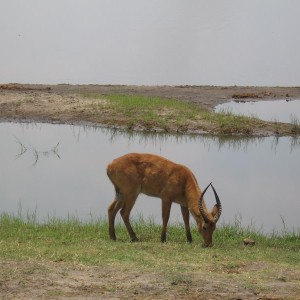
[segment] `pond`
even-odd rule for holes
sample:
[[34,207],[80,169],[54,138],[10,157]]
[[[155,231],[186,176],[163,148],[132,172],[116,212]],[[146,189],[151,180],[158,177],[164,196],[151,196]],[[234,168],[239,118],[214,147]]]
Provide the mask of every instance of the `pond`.
[[[106,165],[115,158],[129,152],[143,152],[159,154],[169,159],[187,166],[193,171],[202,188],[212,181],[222,201],[223,212],[219,223],[230,223],[239,222],[245,226],[249,225],[264,232],[287,230],[299,230],[300,168],[300,140],[287,137],[277,138],[227,139],[205,136],[182,136],[174,135],[129,133],[100,128],[67,125],[0,123],[1,146],[0,151],[0,192],[1,206],[0,211],[16,215],[20,214],[25,217],[34,215],[41,223],[52,217],[65,218],[74,216],[84,221],[106,217],[108,207],[114,197],[114,189],[106,175]],[[143,215],[145,219],[152,218],[156,223],[161,223],[161,200],[141,195],[132,212],[133,216]],[[171,222],[182,222],[179,205],[173,204],[171,214]],[[206,198],[209,208],[214,204],[214,198],[211,190],[208,190]]]
[[270,121],[274,121],[281,122],[285,123],[300,124],[300,100],[278,100],[274,101],[259,101],[255,102],[233,101],[215,106],[215,112],[229,112],[237,115],[241,115],[251,117],[255,117],[263,120]]

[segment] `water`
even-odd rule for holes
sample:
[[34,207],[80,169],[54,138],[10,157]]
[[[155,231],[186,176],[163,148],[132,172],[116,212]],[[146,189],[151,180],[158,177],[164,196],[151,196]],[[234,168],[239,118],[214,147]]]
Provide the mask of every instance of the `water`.
[[300,1],[269,0],[241,1],[236,0],[218,1],[192,0],[188,1],[170,0],[163,1],[155,0],[106,1],[90,0],[56,0],[48,1],[32,0],[22,1],[10,0],[1,2],[0,19],[0,37],[1,41],[0,54],[0,83],[12,82],[29,83],[54,83],[164,85],[244,85],[277,86],[299,86],[300,70],[300,33]]
[[263,120],[270,121],[274,121],[281,122],[285,123],[300,124],[300,100],[286,101],[288,100],[277,100],[275,101],[268,101],[246,102],[239,102],[233,101],[226,103],[218,105],[214,108],[216,112],[230,112],[234,114],[258,118]]
[[[213,137],[187,136],[127,134],[123,132],[98,128],[62,125],[0,123],[0,136],[1,140],[0,155],[0,187],[1,211],[16,215],[21,212],[23,216],[35,214],[37,219],[43,223],[52,217],[67,218],[73,215],[84,221],[107,216],[107,209],[114,197],[114,189],[106,175],[106,165],[115,158],[129,152],[145,152],[159,154],[191,168],[202,188],[212,180],[224,207],[220,223],[232,223],[237,220],[244,225],[251,225],[266,232],[274,230],[280,231],[284,228],[291,230],[299,228],[299,205],[300,187],[298,183],[300,175],[300,149],[299,140],[286,137],[275,139],[270,137],[241,140],[232,139],[226,140]],[[161,200],[140,195],[132,213],[134,217],[141,213],[146,219],[152,217],[156,223],[161,223]],[[171,222],[182,222],[179,205],[173,204],[171,214]],[[211,190],[208,190],[206,200],[209,207],[213,206],[214,198]]]

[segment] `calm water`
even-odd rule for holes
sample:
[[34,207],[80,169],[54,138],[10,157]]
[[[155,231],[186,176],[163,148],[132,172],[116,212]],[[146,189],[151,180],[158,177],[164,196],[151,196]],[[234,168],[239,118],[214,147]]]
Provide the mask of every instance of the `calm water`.
[[[128,152],[146,152],[159,154],[177,162],[184,164],[192,169],[202,187],[212,181],[218,192],[223,206],[223,213],[220,222],[233,222],[237,219],[244,225],[252,225],[266,232],[283,229],[282,217],[288,230],[299,228],[300,170],[300,141],[288,138],[264,138],[245,140],[223,139],[208,137],[178,136],[127,134],[123,132],[97,128],[61,125],[0,123],[0,188],[1,212],[16,214],[21,211],[24,217],[34,211],[41,222],[52,216],[66,218],[70,216],[76,216],[82,220],[107,216],[107,208],[114,197],[114,189],[106,175],[106,166],[111,160]],[[156,222],[161,223],[161,203],[159,199],[144,196],[139,198],[133,211],[133,215],[142,214],[146,218],[153,217]],[[181,221],[180,208],[174,204],[171,213],[171,221]],[[214,200],[212,192],[208,191],[207,199],[208,206],[212,207]]]
[[299,86],[300,70],[300,33],[300,1],[270,0],[241,1],[237,0],[217,1],[195,0],[186,1],[178,0],[127,0],[102,1],[94,0],[54,0],[50,1],[30,0],[23,1],[11,0],[1,2],[0,19],[0,37],[1,41],[0,54],[0,83],[10,82],[31,83],[79,83],[155,85],[252,85],[275,86]]
[[215,111],[218,112],[230,112],[239,115],[249,116],[253,116],[263,120],[270,121],[275,121],[287,123],[296,123],[300,124],[300,100],[289,101],[283,100],[277,100],[275,101],[269,101],[247,102],[237,102],[233,101],[216,106]]

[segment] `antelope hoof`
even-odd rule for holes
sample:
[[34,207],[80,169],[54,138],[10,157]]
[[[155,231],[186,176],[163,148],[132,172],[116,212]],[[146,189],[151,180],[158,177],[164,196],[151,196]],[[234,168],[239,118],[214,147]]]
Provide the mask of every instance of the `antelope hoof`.
[[166,236],[162,236],[161,239],[161,243],[165,243],[166,241]]
[[110,239],[113,241],[116,241],[116,236],[114,235],[110,235]]

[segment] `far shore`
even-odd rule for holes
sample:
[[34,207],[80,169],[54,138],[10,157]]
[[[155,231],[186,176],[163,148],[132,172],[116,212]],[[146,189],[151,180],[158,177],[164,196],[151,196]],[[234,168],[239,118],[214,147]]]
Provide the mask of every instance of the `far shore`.
[[[8,84],[0,84],[0,121],[27,121],[56,123],[73,124],[89,124],[111,126],[108,115],[104,116],[100,108],[95,115],[91,108],[86,106],[87,99],[82,95],[89,94],[97,94],[105,99],[105,96],[114,94],[123,95],[137,95],[151,98],[154,97],[159,97],[163,99],[174,99],[195,104],[212,113],[216,105],[231,101],[246,102],[250,101],[291,100],[300,99],[300,87],[246,87],[230,86],[226,87],[214,86],[138,86],[116,85],[77,85],[61,84],[55,85],[33,84],[23,84],[12,83]],[[291,135],[298,134],[298,130],[293,129],[291,124],[276,123],[276,126],[270,122],[260,122],[253,125],[251,129],[246,131],[247,135],[259,136],[282,135]],[[202,120],[187,125],[184,133],[199,133],[222,134],[222,132],[215,123]],[[143,128],[143,124],[134,124],[133,128],[138,128],[145,131],[161,131],[165,129],[156,126]],[[178,132],[178,128],[169,126],[167,132]],[[121,127],[129,128],[123,120],[118,120]],[[241,134],[239,131],[232,130],[232,135]]]

